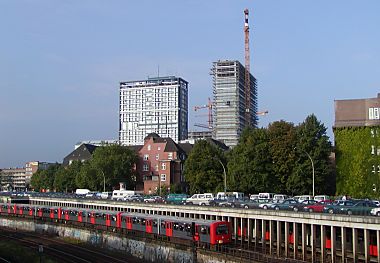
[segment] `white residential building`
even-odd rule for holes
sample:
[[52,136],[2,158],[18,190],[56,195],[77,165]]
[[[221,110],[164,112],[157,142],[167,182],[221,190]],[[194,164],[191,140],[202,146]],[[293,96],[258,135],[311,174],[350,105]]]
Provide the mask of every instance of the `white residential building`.
[[151,133],[156,133],[162,137],[170,137],[176,142],[187,138],[188,130],[188,82],[179,77],[169,76],[170,77],[149,78],[147,80],[120,82],[119,128],[119,140],[121,145],[143,145],[145,137]]

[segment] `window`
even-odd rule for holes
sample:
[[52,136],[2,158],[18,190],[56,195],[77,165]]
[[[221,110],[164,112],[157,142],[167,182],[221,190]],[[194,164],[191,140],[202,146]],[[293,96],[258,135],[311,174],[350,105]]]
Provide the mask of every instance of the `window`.
[[149,167],[148,164],[144,163],[143,167],[143,171],[149,171]]
[[159,160],[159,154],[156,154],[156,160]]
[[166,181],[166,174],[161,174],[161,181]]
[[173,159],[173,153],[171,152],[169,153],[168,154],[168,158],[169,160]]
[[151,145],[148,145],[147,148],[149,152],[151,149]]
[[159,165],[157,163],[155,166],[155,171],[158,171],[159,169]]
[[159,152],[161,149],[161,147],[159,145],[157,149]]
[[143,158],[146,162],[149,158],[149,155],[147,154],[145,154]]
[[162,170],[166,170],[166,163],[162,163],[161,166],[161,168]]

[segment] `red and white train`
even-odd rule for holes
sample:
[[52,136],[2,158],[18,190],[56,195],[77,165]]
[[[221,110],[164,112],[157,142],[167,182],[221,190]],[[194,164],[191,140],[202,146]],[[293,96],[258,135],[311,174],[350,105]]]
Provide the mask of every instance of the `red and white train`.
[[221,244],[227,244],[231,242],[231,227],[229,222],[175,217],[124,212],[108,211],[101,210],[97,211],[86,209],[76,208],[56,207],[38,206],[23,204],[14,204],[4,203],[0,205],[0,215],[30,218],[61,223],[77,224],[95,228],[110,229],[122,232],[133,231],[157,237],[168,237],[177,240],[194,241],[200,244],[214,245]]

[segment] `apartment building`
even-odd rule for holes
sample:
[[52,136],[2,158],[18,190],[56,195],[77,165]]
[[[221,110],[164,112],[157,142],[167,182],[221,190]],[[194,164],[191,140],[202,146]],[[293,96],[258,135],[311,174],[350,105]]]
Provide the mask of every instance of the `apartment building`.
[[155,133],[162,137],[172,138],[176,142],[187,138],[188,130],[188,82],[178,77],[171,76],[167,77],[148,78],[147,80],[120,82],[119,128],[119,140],[121,145],[143,145],[145,137],[151,133]]

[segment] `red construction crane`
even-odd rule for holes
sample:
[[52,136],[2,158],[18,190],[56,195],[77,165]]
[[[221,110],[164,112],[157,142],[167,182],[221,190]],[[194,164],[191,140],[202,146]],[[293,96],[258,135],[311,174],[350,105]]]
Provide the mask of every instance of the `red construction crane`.
[[251,92],[250,83],[250,61],[249,40],[249,30],[248,17],[249,13],[248,9],[244,9],[245,19],[244,27],[245,39],[245,116],[246,124],[249,128],[251,125],[251,115],[250,108],[251,102],[250,104],[251,99],[250,92]]
[[196,126],[204,128],[212,129],[213,125],[213,117],[212,112],[213,106],[212,102],[210,98],[208,98],[208,104],[207,104],[200,106],[194,106],[194,111],[196,111],[204,108],[208,108],[208,126],[201,124],[193,124]]

